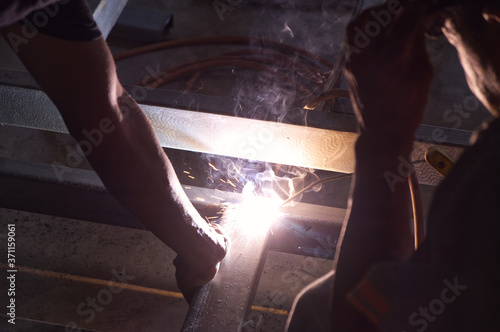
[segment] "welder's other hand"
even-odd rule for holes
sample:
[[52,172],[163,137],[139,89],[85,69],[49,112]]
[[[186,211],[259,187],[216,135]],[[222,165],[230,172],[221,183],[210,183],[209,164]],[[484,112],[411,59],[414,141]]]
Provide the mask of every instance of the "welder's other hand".
[[385,5],[374,7],[363,12],[349,24],[346,34],[347,52],[346,78],[350,89],[352,102],[361,127],[361,134],[383,144],[398,144],[411,148],[415,132],[423,116],[433,75],[433,70],[426,51],[424,33],[427,27],[427,6],[421,1],[414,1],[409,4],[390,9]]
[[[174,259],[173,263],[176,268],[176,272],[175,274],[178,286],[187,302],[190,303],[196,290],[213,279],[219,268],[220,262],[226,255],[228,248],[228,240],[221,227],[215,224],[210,224],[210,248],[214,248],[215,244],[215,250],[208,260],[201,255],[193,255],[189,257],[182,257],[179,255]],[[204,248],[193,248],[193,252],[198,250]]]

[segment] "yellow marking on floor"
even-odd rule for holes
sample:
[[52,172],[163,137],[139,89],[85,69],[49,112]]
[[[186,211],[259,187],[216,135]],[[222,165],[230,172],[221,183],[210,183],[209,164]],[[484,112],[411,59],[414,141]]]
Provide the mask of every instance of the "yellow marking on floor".
[[252,305],[251,309],[255,311],[257,311],[265,313],[269,313],[279,315],[284,315],[286,316],[290,313],[288,311],[279,309],[270,308],[266,307],[254,306]]
[[[127,284],[109,280],[105,280],[87,277],[73,275],[64,273],[42,270],[28,267],[20,266],[16,266],[16,271],[24,273],[32,274],[44,277],[60,279],[72,281],[79,282],[108,287],[109,286],[125,289],[127,290],[150,294],[170,297],[182,299],[183,297],[181,293],[177,292],[170,291],[151,288],[137,285]],[[0,267],[3,269],[7,269],[7,265],[0,263]]]
[[[183,299],[183,295],[179,292],[170,291],[135,285],[122,283],[109,280],[109,281],[93,278],[80,276],[64,273],[49,271],[33,268],[22,266],[16,266],[15,270],[18,272],[36,275],[44,277],[60,279],[108,287],[110,286],[143,293],[163,296],[181,299]],[[256,306],[252,306],[251,309],[255,311],[279,315],[289,315],[288,311],[278,309]],[[11,270],[7,264],[0,263],[0,268],[3,270]]]

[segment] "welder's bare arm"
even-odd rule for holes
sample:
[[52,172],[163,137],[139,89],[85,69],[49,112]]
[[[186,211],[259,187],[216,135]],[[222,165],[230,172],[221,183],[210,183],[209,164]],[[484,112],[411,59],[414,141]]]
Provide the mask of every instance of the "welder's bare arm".
[[[375,264],[385,261],[399,261],[408,258],[413,251],[412,231],[409,218],[410,202],[407,180],[414,134],[422,118],[432,77],[432,70],[426,54],[423,39],[423,28],[417,23],[423,12],[416,9],[409,9],[396,17],[389,27],[371,40],[370,45],[357,53],[352,53],[345,72],[351,91],[351,97],[361,128],[361,134],[356,145],[356,170],[347,222],[342,234],[341,245],[336,258],[336,272],[334,284],[332,313],[333,321],[333,331],[377,331],[349,302],[347,296]],[[367,10],[348,26],[347,39],[354,46],[354,27],[364,28],[371,16]]]
[[[161,240],[178,253],[177,268],[178,284],[188,298],[194,288],[207,282],[215,275],[218,262],[224,257],[226,247],[225,238],[205,222],[194,208],[183,191],[172,166],[161,147],[146,117],[133,100],[124,90],[118,81],[113,59],[103,38],[88,42],[67,41],[39,34],[20,49],[19,56],[31,73],[58,108],[71,134],[78,141],[89,139],[83,132],[94,133],[96,141],[87,157],[109,191],[133,214]],[[14,31],[20,27],[13,26]]]

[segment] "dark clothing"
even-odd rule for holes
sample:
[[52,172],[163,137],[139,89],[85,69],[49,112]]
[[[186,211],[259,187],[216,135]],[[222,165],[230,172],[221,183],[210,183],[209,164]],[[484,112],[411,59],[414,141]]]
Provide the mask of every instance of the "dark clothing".
[[[376,265],[349,295],[349,301],[384,332],[463,332],[500,332],[500,137],[500,118],[490,124],[488,129],[480,133],[476,142],[463,155],[437,190],[428,217],[427,239],[407,263],[381,263]],[[288,324],[288,332],[330,331],[328,316],[322,315],[322,308],[328,308],[328,299],[321,294],[330,293],[334,275],[329,274],[300,293],[294,304]]]
[[0,6],[0,28],[16,22],[25,25],[30,32],[34,30],[49,36],[68,40],[83,41],[89,41],[101,37],[100,31],[85,0],[63,0],[59,1],[49,0],[3,0]]
[[427,239],[410,260],[406,263],[383,263],[374,268],[367,277],[351,295],[351,301],[384,331],[467,331],[495,332],[500,331],[500,244],[500,118],[490,124],[488,129],[480,133],[475,144],[466,151],[437,190],[429,213]]

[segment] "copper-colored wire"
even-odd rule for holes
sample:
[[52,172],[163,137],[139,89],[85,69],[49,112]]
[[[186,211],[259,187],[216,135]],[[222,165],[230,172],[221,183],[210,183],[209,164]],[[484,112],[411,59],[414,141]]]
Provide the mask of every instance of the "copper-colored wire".
[[216,36],[212,37],[201,37],[179,40],[168,41],[147,45],[123,52],[114,56],[115,61],[119,61],[128,58],[142,54],[172,48],[178,47],[211,44],[246,44],[254,47],[267,48],[273,48],[283,51],[295,53],[316,61],[329,68],[333,68],[334,64],[328,60],[316,54],[300,48],[274,41],[261,38],[241,36]]
[[424,218],[423,214],[423,210],[418,180],[416,172],[413,170],[409,176],[408,180],[411,196],[413,212],[414,224],[414,234],[415,250],[422,244],[425,239]]
[[307,108],[312,109],[319,105],[320,104],[328,100],[335,98],[350,98],[349,91],[344,89],[334,89],[321,94],[312,101],[306,106]]
[[306,95],[309,99],[313,94],[308,88],[294,79],[289,77],[280,77],[279,73],[275,68],[253,61],[238,59],[210,59],[208,60],[204,60],[189,64],[184,64],[178,67],[167,75],[157,77],[153,82],[146,86],[150,88],[156,88],[174,80],[184,75],[212,68],[217,67],[243,67],[265,72],[275,73],[277,78],[283,78],[285,82],[291,83]]

